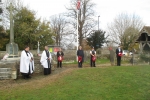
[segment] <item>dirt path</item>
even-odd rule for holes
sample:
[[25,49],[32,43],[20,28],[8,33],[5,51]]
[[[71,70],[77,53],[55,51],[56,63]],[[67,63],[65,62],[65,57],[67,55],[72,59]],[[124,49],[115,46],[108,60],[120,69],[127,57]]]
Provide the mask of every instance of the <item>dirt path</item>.
[[26,80],[21,77],[20,77],[16,80],[0,80],[0,90],[2,89],[13,88],[19,86],[24,86],[24,87],[28,86],[33,88],[34,86],[35,88],[43,86],[43,84],[49,84],[57,80],[63,76],[67,74],[72,72],[74,70],[78,68],[58,68],[56,69],[53,71],[52,70],[52,74],[45,76],[44,77],[43,73],[37,74],[33,74],[31,79],[28,79]]
[[[13,80],[0,80],[0,89],[13,88],[13,87],[22,86],[26,86],[24,87],[29,86],[27,87],[31,86],[33,89],[33,87],[35,88],[40,87],[45,85],[43,84],[49,84],[57,80],[65,75],[67,75],[67,74],[72,72],[74,70],[78,70],[79,68],[78,69],[77,64],[70,64],[68,66],[68,64],[63,66],[66,66],[62,68],[55,68],[54,72],[53,70],[51,74],[46,76],[44,75],[43,74],[43,73],[36,74],[36,73],[33,74],[31,79],[28,79],[26,80],[21,77],[21,76],[17,78],[19,79]],[[83,67],[84,68],[90,68],[89,65],[84,64]],[[100,67],[102,66],[97,66]]]

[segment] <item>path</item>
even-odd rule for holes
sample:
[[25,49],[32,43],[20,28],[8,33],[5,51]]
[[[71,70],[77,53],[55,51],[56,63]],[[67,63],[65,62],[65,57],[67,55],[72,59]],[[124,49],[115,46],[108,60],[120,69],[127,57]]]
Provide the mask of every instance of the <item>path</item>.
[[[62,76],[67,75],[67,74],[72,72],[74,70],[78,70],[79,68],[78,69],[77,64],[68,64],[66,65],[64,64],[65,67],[61,68],[55,68],[54,72],[53,70],[51,74],[46,76],[44,75],[43,74],[43,73],[36,74],[36,73],[33,74],[31,79],[28,79],[26,80],[21,77],[17,77],[19,78],[16,80],[0,80],[0,89],[4,89],[5,87],[5,89],[19,86],[31,86],[37,88],[37,87],[41,87],[43,83],[44,84],[50,84],[50,83],[55,81],[62,77]],[[110,64],[99,64],[101,65],[97,65],[96,69],[97,67],[101,68],[104,68],[110,66]],[[84,64],[83,67],[84,68],[91,68],[88,64]]]

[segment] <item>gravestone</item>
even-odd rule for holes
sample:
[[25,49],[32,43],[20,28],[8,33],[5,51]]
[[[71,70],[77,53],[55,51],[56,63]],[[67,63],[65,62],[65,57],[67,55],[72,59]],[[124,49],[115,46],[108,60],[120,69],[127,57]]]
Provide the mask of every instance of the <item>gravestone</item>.
[[115,64],[115,58],[116,54],[112,47],[109,47],[110,55],[110,61],[112,66],[116,65]]

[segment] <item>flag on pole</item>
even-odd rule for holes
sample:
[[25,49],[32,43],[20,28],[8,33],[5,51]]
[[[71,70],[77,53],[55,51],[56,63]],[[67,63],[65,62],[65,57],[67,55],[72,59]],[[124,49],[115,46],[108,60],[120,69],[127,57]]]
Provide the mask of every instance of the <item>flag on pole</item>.
[[80,2],[82,1],[78,0],[77,3],[77,10],[81,9],[80,8]]

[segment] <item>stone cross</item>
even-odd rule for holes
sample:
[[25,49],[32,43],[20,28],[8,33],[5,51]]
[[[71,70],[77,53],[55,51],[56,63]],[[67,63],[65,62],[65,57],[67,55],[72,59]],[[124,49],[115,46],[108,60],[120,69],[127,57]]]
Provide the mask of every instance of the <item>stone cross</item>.
[[41,53],[40,52],[39,45],[40,47],[40,45],[38,40],[38,45],[36,46],[38,46],[37,50],[37,54]]
[[13,25],[14,27],[13,22],[13,16],[12,11],[13,13],[13,6],[11,2],[10,5],[9,9],[10,13],[10,43],[13,43],[14,41],[14,30],[13,27],[14,29]]
[[6,50],[9,55],[9,59],[10,58],[18,57],[18,44],[14,43],[14,29],[13,25],[14,27],[13,20],[13,14],[12,13],[14,8],[11,2],[10,5],[7,9],[9,10],[10,14],[10,40],[9,44],[6,45]]

